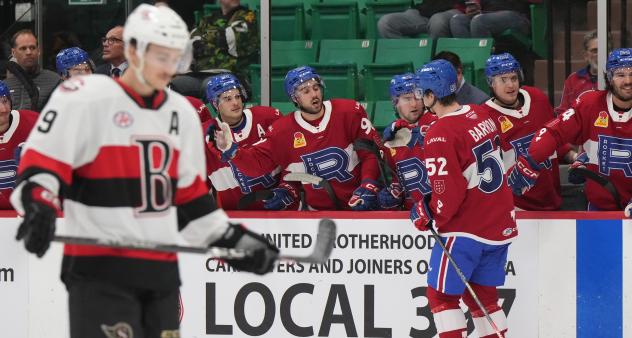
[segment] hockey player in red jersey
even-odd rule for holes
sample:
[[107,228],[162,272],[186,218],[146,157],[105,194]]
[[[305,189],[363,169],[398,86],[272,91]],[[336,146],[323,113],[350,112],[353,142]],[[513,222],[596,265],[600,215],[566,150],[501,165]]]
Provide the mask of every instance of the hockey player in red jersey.
[[430,193],[430,188],[426,169],[424,164],[423,147],[424,136],[430,125],[436,121],[436,117],[432,112],[426,111],[421,98],[421,94],[418,89],[416,76],[410,72],[402,75],[397,75],[392,78],[389,88],[390,94],[396,114],[398,118],[385,128],[383,135],[384,144],[389,150],[388,159],[392,160],[392,165],[397,175],[397,181],[390,186],[381,190],[378,196],[380,205],[384,209],[390,209],[404,201],[405,209],[410,210],[414,203],[423,199],[424,195]]
[[[230,222],[223,210],[215,208],[205,184],[204,143],[199,120],[189,101],[165,87],[179,66],[187,67],[183,54],[189,41],[189,33],[183,20],[172,9],[141,4],[128,17],[124,30],[125,52],[130,67],[118,80],[99,75],[83,76],[67,80],[55,90],[26,143],[18,171],[18,185],[10,200],[24,218],[18,229],[17,240],[23,240],[27,250],[41,256],[46,252],[55,233],[55,220],[63,202],[66,234],[75,237],[134,242],[176,244],[182,239],[196,246],[218,246],[252,250],[254,254],[239,260],[229,258],[228,263],[240,270],[264,274],[272,268],[278,250],[261,236]],[[61,275],[69,294],[70,338],[109,336],[111,330],[128,337],[179,337],[178,303],[180,280],[176,253],[66,244]]]
[[[492,93],[492,98],[482,104],[481,108],[487,112],[493,120],[499,132],[505,170],[511,168],[515,163],[518,156],[526,152],[533,137],[542,127],[545,123],[554,118],[553,109],[544,93],[537,88],[519,85],[522,80],[522,69],[517,60],[509,53],[489,56],[486,65],[485,74]],[[561,204],[561,190],[559,176],[557,153],[553,153],[541,163],[542,169],[538,183],[527,193],[520,196],[514,196],[514,205],[518,208],[524,210],[558,210]],[[558,149],[559,153],[566,149]]]
[[[291,70],[286,76],[284,86],[287,94],[297,107],[297,111],[282,118],[274,124],[265,139],[250,148],[237,150],[237,146],[233,143],[229,133],[221,131],[216,134],[217,146],[222,152],[222,156],[238,167],[245,175],[254,176],[269,172],[279,165],[283,171],[282,178],[286,172],[311,174],[328,181],[335,195],[336,202],[327,194],[326,189],[307,183],[302,184],[309,208],[320,210],[334,210],[338,202],[353,210],[374,210],[378,208],[377,194],[379,190],[377,179],[379,172],[375,155],[368,151],[354,149],[353,144],[356,139],[362,138],[374,141],[379,139],[363,107],[356,101],[345,99],[334,99],[323,101],[324,83],[320,77],[311,67],[303,66]],[[273,199],[282,200],[284,204],[295,201],[299,187],[294,182],[282,182]],[[228,129],[224,124],[222,130]]]
[[[217,198],[223,209],[230,210],[237,209],[239,200],[245,195],[260,190],[270,189],[277,184],[280,169],[278,167],[267,173],[259,176],[253,177],[245,176],[234,164],[222,161],[212,142],[214,138],[214,132],[218,126],[218,121],[224,122],[230,126],[233,140],[241,148],[249,147],[264,138],[266,132],[271,124],[281,117],[280,111],[271,107],[259,106],[244,109],[244,102],[247,98],[245,90],[236,77],[231,74],[223,74],[212,77],[208,83],[206,92],[208,99],[218,114],[217,120],[209,120],[204,125],[204,130],[207,130],[207,141],[212,143],[208,145],[207,154],[207,173],[213,187],[217,193]],[[271,204],[269,200],[265,203],[258,201],[247,207],[252,210],[269,209],[276,210],[285,209],[286,205],[282,203]]]
[[93,62],[89,57],[88,53],[79,47],[71,47],[61,50],[56,56],[56,65],[57,71],[63,80],[66,80],[74,76],[93,74],[95,67]]
[[[507,184],[502,163],[498,132],[492,119],[477,106],[460,106],[455,99],[456,81],[456,72],[450,63],[440,59],[428,63],[417,72],[425,106],[436,114],[439,119],[429,129],[425,137],[424,146],[425,163],[428,173],[432,192],[412,208],[410,215],[412,221],[419,230],[428,230],[433,222],[442,241],[463,273],[500,333],[504,335],[507,329],[506,316],[498,304],[497,286],[504,284],[505,274],[504,269],[509,244],[517,235],[511,192]],[[492,325],[487,321],[482,310],[468,292],[464,293],[465,287],[439,245],[434,245],[431,255],[427,297],[440,338],[460,338],[466,335],[466,319],[459,306],[460,298],[469,308],[477,331],[481,337],[497,337]]]
[[27,110],[13,110],[11,101],[10,90],[4,82],[0,80],[0,183],[0,210],[6,210],[13,209],[9,200],[11,194],[16,184],[17,170],[22,147],[38,117],[38,113]]
[[598,183],[592,180],[586,181],[585,189],[589,210],[624,210],[628,216],[632,197],[632,47],[613,50],[609,55],[606,64],[607,90],[586,92],[580,96],[572,107],[550,122],[535,135],[528,152],[520,156],[509,174],[509,182],[515,194],[523,194],[537,183],[542,170],[540,163],[554,152],[558,146],[567,142],[583,146],[588,159],[585,164],[587,169],[608,179],[615,186],[616,194],[612,194]]

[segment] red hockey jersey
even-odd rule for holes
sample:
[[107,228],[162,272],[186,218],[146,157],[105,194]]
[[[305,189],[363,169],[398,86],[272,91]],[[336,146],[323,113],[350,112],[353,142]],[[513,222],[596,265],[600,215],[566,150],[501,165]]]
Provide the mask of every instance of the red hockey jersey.
[[[402,143],[399,139],[398,135],[404,132],[409,133],[409,131],[400,129],[393,140],[383,143],[389,150],[391,156],[387,158],[393,162],[391,167],[395,168],[398,180],[405,192],[404,207],[408,210],[425,195],[431,192],[427,173],[424,161],[424,155],[423,144],[417,143],[408,147],[406,140]],[[426,131],[430,125],[434,123],[437,119],[435,114],[427,112],[420,117],[416,124],[423,130]]]
[[[279,165],[284,172],[308,173],[325,179],[330,183],[341,206],[348,208],[347,201],[363,179],[377,180],[379,172],[375,155],[367,151],[355,151],[353,145],[354,139],[363,138],[376,141],[377,135],[363,107],[357,101],[345,99],[333,99],[323,102],[325,111],[321,119],[313,124],[303,119],[300,111],[289,114],[274,123],[266,138],[252,147],[238,151],[231,162],[248,176],[255,176],[272,171]],[[335,206],[323,188],[309,184],[303,184],[308,206],[317,210],[334,210]]]
[[[280,170],[278,167],[267,173],[256,177],[250,177],[243,174],[234,164],[223,162],[218,153],[211,148],[215,146],[211,143],[207,145],[207,165],[208,177],[217,193],[218,200],[223,209],[228,210],[237,209],[239,200],[248,193],[271,188],[277,184]],[[242,148],[248,147],[264,138],[266,132],[273,122],[282,117],[278,110],[271,107],[256,106],[243,110],[243,120],[240,125],[232,129],[233,140]],[[252,210],[263,210],[263,203],[259,201],[250,205],[247,209]],[[211,119],[204,124],[205,131],[211,123],[217,125],[218,121]]]
[[439,232],[444,236],[459,236],[468,237],[487,244],[502,244],[510,242],[517,234],[512,194],[508,186],[500,152],[498,132],[492,118],[478,107],[465,105],[459,110],[444,116],[431,126],[426,136],[424,145],[425,161],[433,194],[429,205]]
[[620,204],[615,203],[614,197],[599,184],[591,180],[587,180],[585,186],[585,192],[589,202],[601,210],[622,210],[632,197],[632,109],[624,112],[618,112],[613,108],[612,94],[607,91],[591,91],[583,94],[578,98],[574,106],[549,123],[536,135],[529,149],[529,153],[535,161],[540,161],[546,158],[561,144],[568,142],[573,144],[582,145],[589,158],[587,168],[608,178],[615,187],[620,197]]
[[[547,97],[539,90],[532,87],[524,86],[519,90],[524,100],[523,105],[516,109],[505,108],[497,104],[490,99],[480,107],[487,112],[493,120],[499,132],[505,170],[508,171],[516,162],[518,156],[526,153],[533,137],[545,124],[554,118],[553,109],[549,103]],[[557,153],[554,153],[541,163],[543,169],[534,187],[521,196],[514,196],[514,206],[524,210],[558,210],[561,204],[561,193]]]
[[38,117],[38,113],[28,110],[11,110],[11,123],[8,130],[4,134],[0,135],[0,209],[5,210],[13,209],[10,203],[9,198],[15,186],[17,175],[16,152],[19,152],[22,146],[36,122]]

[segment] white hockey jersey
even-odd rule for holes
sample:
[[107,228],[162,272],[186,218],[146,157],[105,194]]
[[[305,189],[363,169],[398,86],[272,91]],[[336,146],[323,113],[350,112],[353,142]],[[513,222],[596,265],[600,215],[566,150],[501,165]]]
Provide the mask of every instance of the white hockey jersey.
[[[222,210],[216,210],[205,183],[206,174],[203,138],[196,113],[187,100],[178,94],[169,90],[156,93],[151,100],[144,99],[122,83],[105,76],[93,75],[65,81],[55,90],[26,143],[19,169],[19,181],[30,180],[41,184],[62,197],[68,234],[72,236],[163,243],[176,243],[181,235],[192,244],[204,246],[220,238],[227,228],[227,217]],[[156,276],[148,287],[163,288],[180,285],[175,254],[72,245],[66,245],[64,253],[64,273],[112,280],[116,279],[132,285],[152,280],[151,275]],[[14,204],[19,212],[23,209],[16,196]]]

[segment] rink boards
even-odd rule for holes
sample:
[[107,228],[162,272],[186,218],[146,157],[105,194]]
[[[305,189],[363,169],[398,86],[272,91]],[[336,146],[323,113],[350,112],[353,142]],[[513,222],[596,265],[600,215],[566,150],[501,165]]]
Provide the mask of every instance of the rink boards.
[[[404,212],[352,213],[348,212],[297,213],[234,212],[230,216],[269,236],[288,254],[308,254],[314,242],[317,220],[323,217],[334,218],[339,227],[336,246],[329,261],[323,266],[285,262],[278,264],[274,272],[263,277],[233,271],[220,262],[202,255],[180,255],[180,267],[183,281],[182,294],[182,337],[434,337],[435,331],[425,297],[427,266],[434,241],[429,234],[415,231]],[[510,247],[505,284],[500,290],[502,306],[508,316],[511,337],[632,337],[632,221],[621,219],[620,213],[540,213],[518,212],[519,237]],[[67,310],[65,290],[59,279],[62,246],[56,243],[42,260],[28,254],[13,240],[18,222],[7,213],[0,221],[0,322],[6,337],[67,337]],[[63,219],[59,219],[59,232],[63,232]],[[470,326],[471,337],[478,336]]]

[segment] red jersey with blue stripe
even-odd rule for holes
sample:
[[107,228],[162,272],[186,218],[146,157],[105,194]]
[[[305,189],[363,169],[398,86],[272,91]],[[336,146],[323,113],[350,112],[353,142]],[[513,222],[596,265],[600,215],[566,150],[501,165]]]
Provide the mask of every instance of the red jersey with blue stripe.
[[443,116],[429,128],[424,145],[425,165],[428,172],[432,195],[430,206],[438,231],[443,236],[457,236],[468,237],[487,244],[507,244],[517,235],[512,194],[508,186],[501,156],[500,142],[497,128],[491,117],[479,107],[464,105],[461,109]]
[[554,120],[547,124],[535,137],[528,152],[534,160],[538,161],[549,156],[559,145],[567,142],[578,145],[582,145],[589,158],[586,168],[607,178],[614,186],[619,196],[618,204],[610,192],[593,180],[587,180],[585,186],[586,197],[591,204],[599,210],[622,210],[632,197],[632,109],[625,111],[619,111],[614,107],[611,93],[607,91],[591,91],[583,94],[579,97],[573,107],[564,112]]
[[[218,152],[209,147],[215,147],[212,143],[207,145],[207,163],[208,177],[217,194],[218,202],[224,210],[233,210],[237,208],[240,199],[246,194],[261,190],[269,189],[277,184],[280,170],[278,167],[267,173],[255,177],[247,176],[233,164],[222,161]],[[266,132],[271,125],[282,116],[276,108],[262,106],[255,106],[243,110],[243,120],[238,126],[231,128],[234,142],[241,148],[248,148],[265,137]],[[260,200],[246,207],[250,210],[263,210],[263,204]],[[212,124],[217,125],[217,120],[211,119],[204,124],[204,131]]]
[[0,209],[5,210],[13,209],[10,203],[9,198],[15,186],[17,175],[17,171],[16,152],[20,152],[22,146],[26,140],[31,130],[35,124],[39,115],[35,112],[27,110],[12,110],[10,113],[10,125],[7,131],[0,135]]
[[[394,140],[383,143],[389,150],[391,156],[387,158],[393,162],[391,166],[396,170],[398,180],[405,192],[404,206],[408,211],[418,201],[422,200],[423,196],[431,192],[431,190],[426,169],[424,162],[424,156],[423,143],[416,142],[410,145],[405,139],[403,144],[397,135],[409,131],[404,129],[399,129]],[[433,113],[427,112],[421,116],[415,125],[419,127],[424,133],[428,130],[429,126],[435,122],[438,118]]]
[[[533,87],[523,86],[519,91],[523,99],[523,104],[516,108],[507,108],[499,105],[491,99],[487,101],[480,107],[490,115],[499,132],[504,165],[507,172],[515,163],[519,155],[526,153],[533,137],[545,124],[554,118],[553,109],[549,103],[547,97],[539,90]],[[516,207],[525,210],[558,210],[561,204],[561,192],[557,154],[556,151],[541,163],[542,169],[535,186],[521,196],[514,195],[514,203]]]
[[[329,182],[341,206],[348,208],[347,203],[355,189],[359,187],[362,180],[367,179],[376,181],[379,174],[376,156],[368,151],[354,149],[353,144],[356,139],[363,138],[374,141],[379,139],[363,107],[357,101],[345,99],[334,99],[323,102],[324,115],[315,121],[308,121],[303,118],[301,112],[297,111],[283,117],[273,124],[265,139],[251,147],[246,149],[240,149],[231,161],[246,175],[255,176],[272,171],[279,165],[284,173],[305,173],[320,177]],[[305,191],[306,201],[310,208],[320,210],[335,210],[335,205],[324,189],[305,182],[302,186]]]

